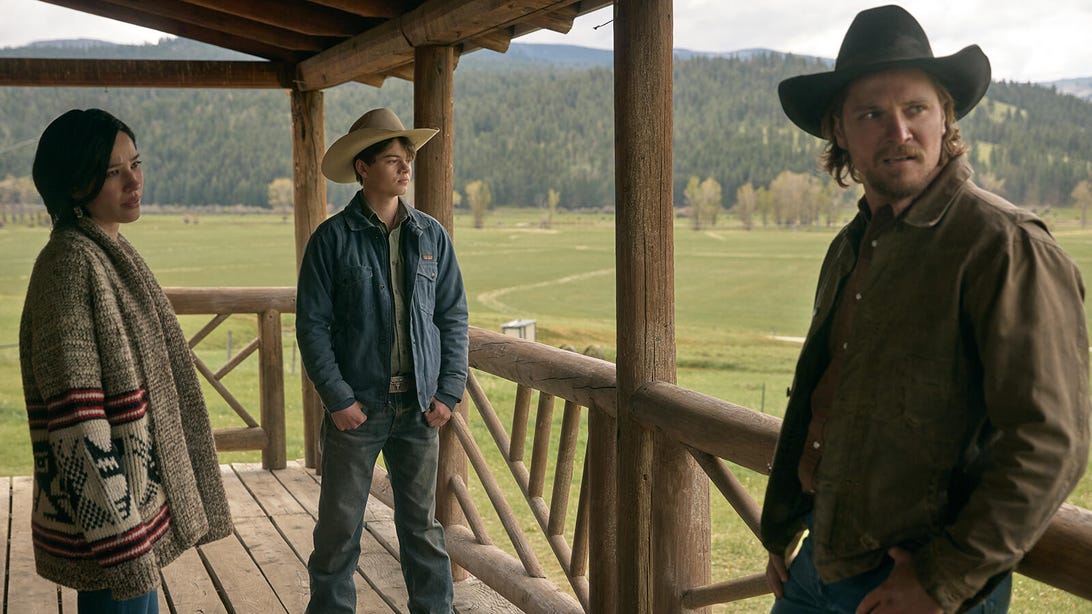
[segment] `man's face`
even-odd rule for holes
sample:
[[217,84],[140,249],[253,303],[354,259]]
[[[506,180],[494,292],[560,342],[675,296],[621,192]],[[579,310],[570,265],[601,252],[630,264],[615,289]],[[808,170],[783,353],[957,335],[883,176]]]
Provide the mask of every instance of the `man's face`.
[[363,186],[368,193],[383,197],[395,197],[405,195],[411,178],[413,154],[397,140],[393,140],[390,145],[376,156],[372,164],[366,164],[361,160],[356,161],[357,171],[363,179]]
[[937,92],[930,78],[921,70],[909,69],[880,72],[860,78],[849,85],[841,114],[834,120],[834,135],[837,144],[849,152],[850,158],[863,181],[867,200],[874,209],[890,203],[897,213],[922,192],[940,171],[939,164],[943,138],[946,132],[944,111]]

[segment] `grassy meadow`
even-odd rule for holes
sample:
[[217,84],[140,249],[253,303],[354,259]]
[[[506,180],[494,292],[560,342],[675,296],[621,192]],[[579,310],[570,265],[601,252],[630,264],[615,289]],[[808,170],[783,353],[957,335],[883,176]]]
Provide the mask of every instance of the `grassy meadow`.
[[[678,384],[773,415],[781,415],[799,345],[791,339],[805,335],[819,264],[835,228],[742,231],[733,219],[722,220],[722,227],[692,231],[683,218],[675,228],[675,271]],[[469,215],[456,216],[455,240],[468,294],[471,325],[494,330],[513,318],[536,319],[538,342],[600,352],[611,361],[615,355],[614,219],[610,214],[560,213],[550,228],[541,227],[542,210],[506,209],[490,213],[484,229],[473,229]],[[142,252],[163,286],[292,286],[295,282],[295,249],[291,222],[278,215],[204,215],[199,218],[149,214],[122,231]],[[0,475],[29,475],[31,462],[18,364],[18,323],[28,277],[36,254],[47,239],[49,229],[10,224],[0,229],[0,441]],[[713,579],[718,581],[762,571],[766,554],[714,488],[712,495],[712,542]],[[486,427],[471,409],[471,426],[519,516],[525,532],[535,540],[540,561],[563,586],[564,577],[495,448]],[[303,457],[298,365],[292,316],[284,317],[284,343],[290,459]],[[1091,604],[1022,577],[1018,578],[1013,612],[1092,612]],[[215,371],[228,359],[228,341],[236,352],[257,335],[254,316],[234,316],[198,346],[198,354]],[[1092,229],[1084,230],[1055,211],[1048,215],[1059,241],[1079,263],[1087,279],[1092,279]],[[257,361],[251,357],[223,381],[257,418]],[[493,405],[509,429],[515,390],[512,384],[478,372]],[[508,543],[482,489],[472,477],[471,490],[498,546]],[[206,396],[216,426],[235,426],[241,423],[213,389],[206,385]],[[768,612],[771,599],[765,596],[718,609],[724,612]],[[1092,477],[1086,477],[1069,501],[1092,509]],[[760,502],[765,479],[737,468],[737,474]],[[189,335],[200,329],[211,317],[186,315],[181,322]],[[257,453],[223,453],[222,462],[258,460]],[[577,488],[573,485],[568,521],[570,541],[574,524]],[[552,432],[556,444],[563,414],[560,402],[555,408]],[[547,497],[553,482],[552,467],[547,474]]]

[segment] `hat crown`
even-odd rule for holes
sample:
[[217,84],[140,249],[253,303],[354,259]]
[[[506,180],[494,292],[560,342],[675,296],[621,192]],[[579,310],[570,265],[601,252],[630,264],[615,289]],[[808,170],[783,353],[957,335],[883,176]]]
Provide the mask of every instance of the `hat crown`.
[[367,129],[372,130],[405,131],[404,126],[400,120],[394,112],[387,108],[378,108],[370,111],[361,116],[350,128],[349,133]]
[[903,8],[893,5],[887,5],[859,12],[847,32],[840,48],[835,67],[839,71],[867,65],[895,61],[930,58],[934,57],[928,38],[917,20]]

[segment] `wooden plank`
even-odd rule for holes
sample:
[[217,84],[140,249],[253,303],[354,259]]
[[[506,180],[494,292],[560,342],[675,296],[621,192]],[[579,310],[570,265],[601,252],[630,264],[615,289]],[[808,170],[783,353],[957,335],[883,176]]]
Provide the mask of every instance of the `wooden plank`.
[[[388,550],[387,544],[381,543],[369,530],[362,533],[361,542],[361,553],[357,570],[363,574],[369,585],[397,612],[407,612],[409,598],[405,583],[397,557]],[[367,509],[382,508],[381,504],[377,505],[370,500]]]
[[[63,614],[76,613],[78,608],[78,594],[76,590],[62,586],[60,587],[61,611]],[[158,593],[159,599],[161,604],[165,603],[163,596],[162,589]],[[165,613],[170,611],[161,607],[161,611]]]
[[[272,520],[300,560],[305,562],[310,555],[313,545],[313,539],[314,519],[309,515],[297,514],[296,515],[276,516]],[[374,590],[363,578],[357,578],[355,583],[357,596],[357,612],[373,614],[381,612],[388,613],[395,611]]]
[[[264,614],[282,613],[286,611],[272,588],[237,537],[231,536],[198,548],[210,572],[213,582],[235,612],[250,612]],[[246,519],[237,519],[236,524],[245,523]]]
[[[199,612],[207,614],[227,614],[227,610],[196,548],[191,548],[182,553],[177,559],[162,569],[163,585],[160,592],[161,612]],[[173,609],[164,609],[164,599],[169,602]]]
[[[469,575],[468,578],[454,583],[454,607],[459,614],[484,612],[517,613],[522,611],[478,578]],[[373,505],[370,499],[365,515],[367,532],[373,535],[377,543],[381,544],[397,561],[399,557],[397,536],[393,518],[393,510],[383,504]]]
[[[237,521],[235,525],[237,534],[253,560],[287,611],[291,613],[305,612],[309,598],[309,579],[306,567],[293,549],[285,540],[271,521],[266,518],[251,518]],[[313,522],[309,515],[301,513],[294,515],[305,519],[309,523]]]
[[12,477],[11,499],[11,512],[12,526],[8,567],[9,585],[15,584],[19,590],[7,596],[7,612],[24,614],[56,614],[59,608],[58,586],[54,583],[41,578],[36,572],[32,546],[32,539],[30,523],[33,492],[33,479],[28,476]]
[[234,463],[232,467],[244,486],[268,516],[281,515],[305,514],[308,512],[285,487],[272,472],[266,470],[256,463]]
[[320,493],[320,486],[313,472],[305,467],[298,461],[289,461],[285,470],[278,470],[271,472],[292,495],[303,508],[308,513],[313,517],[317,517],[318,504]]
[[265,513],[231,467],[226,465],[221,465],[220,469],[231,512],[232,518],[236,520],[253,517],[265,517]]

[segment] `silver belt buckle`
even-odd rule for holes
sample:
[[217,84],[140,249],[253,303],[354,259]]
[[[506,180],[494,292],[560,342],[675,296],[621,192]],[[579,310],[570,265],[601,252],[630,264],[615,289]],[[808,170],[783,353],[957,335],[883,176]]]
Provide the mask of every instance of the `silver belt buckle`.
[[392,376],[390,380],[389,393],[404,393],[409,391],[411,384],[411,378],[408,376]]

